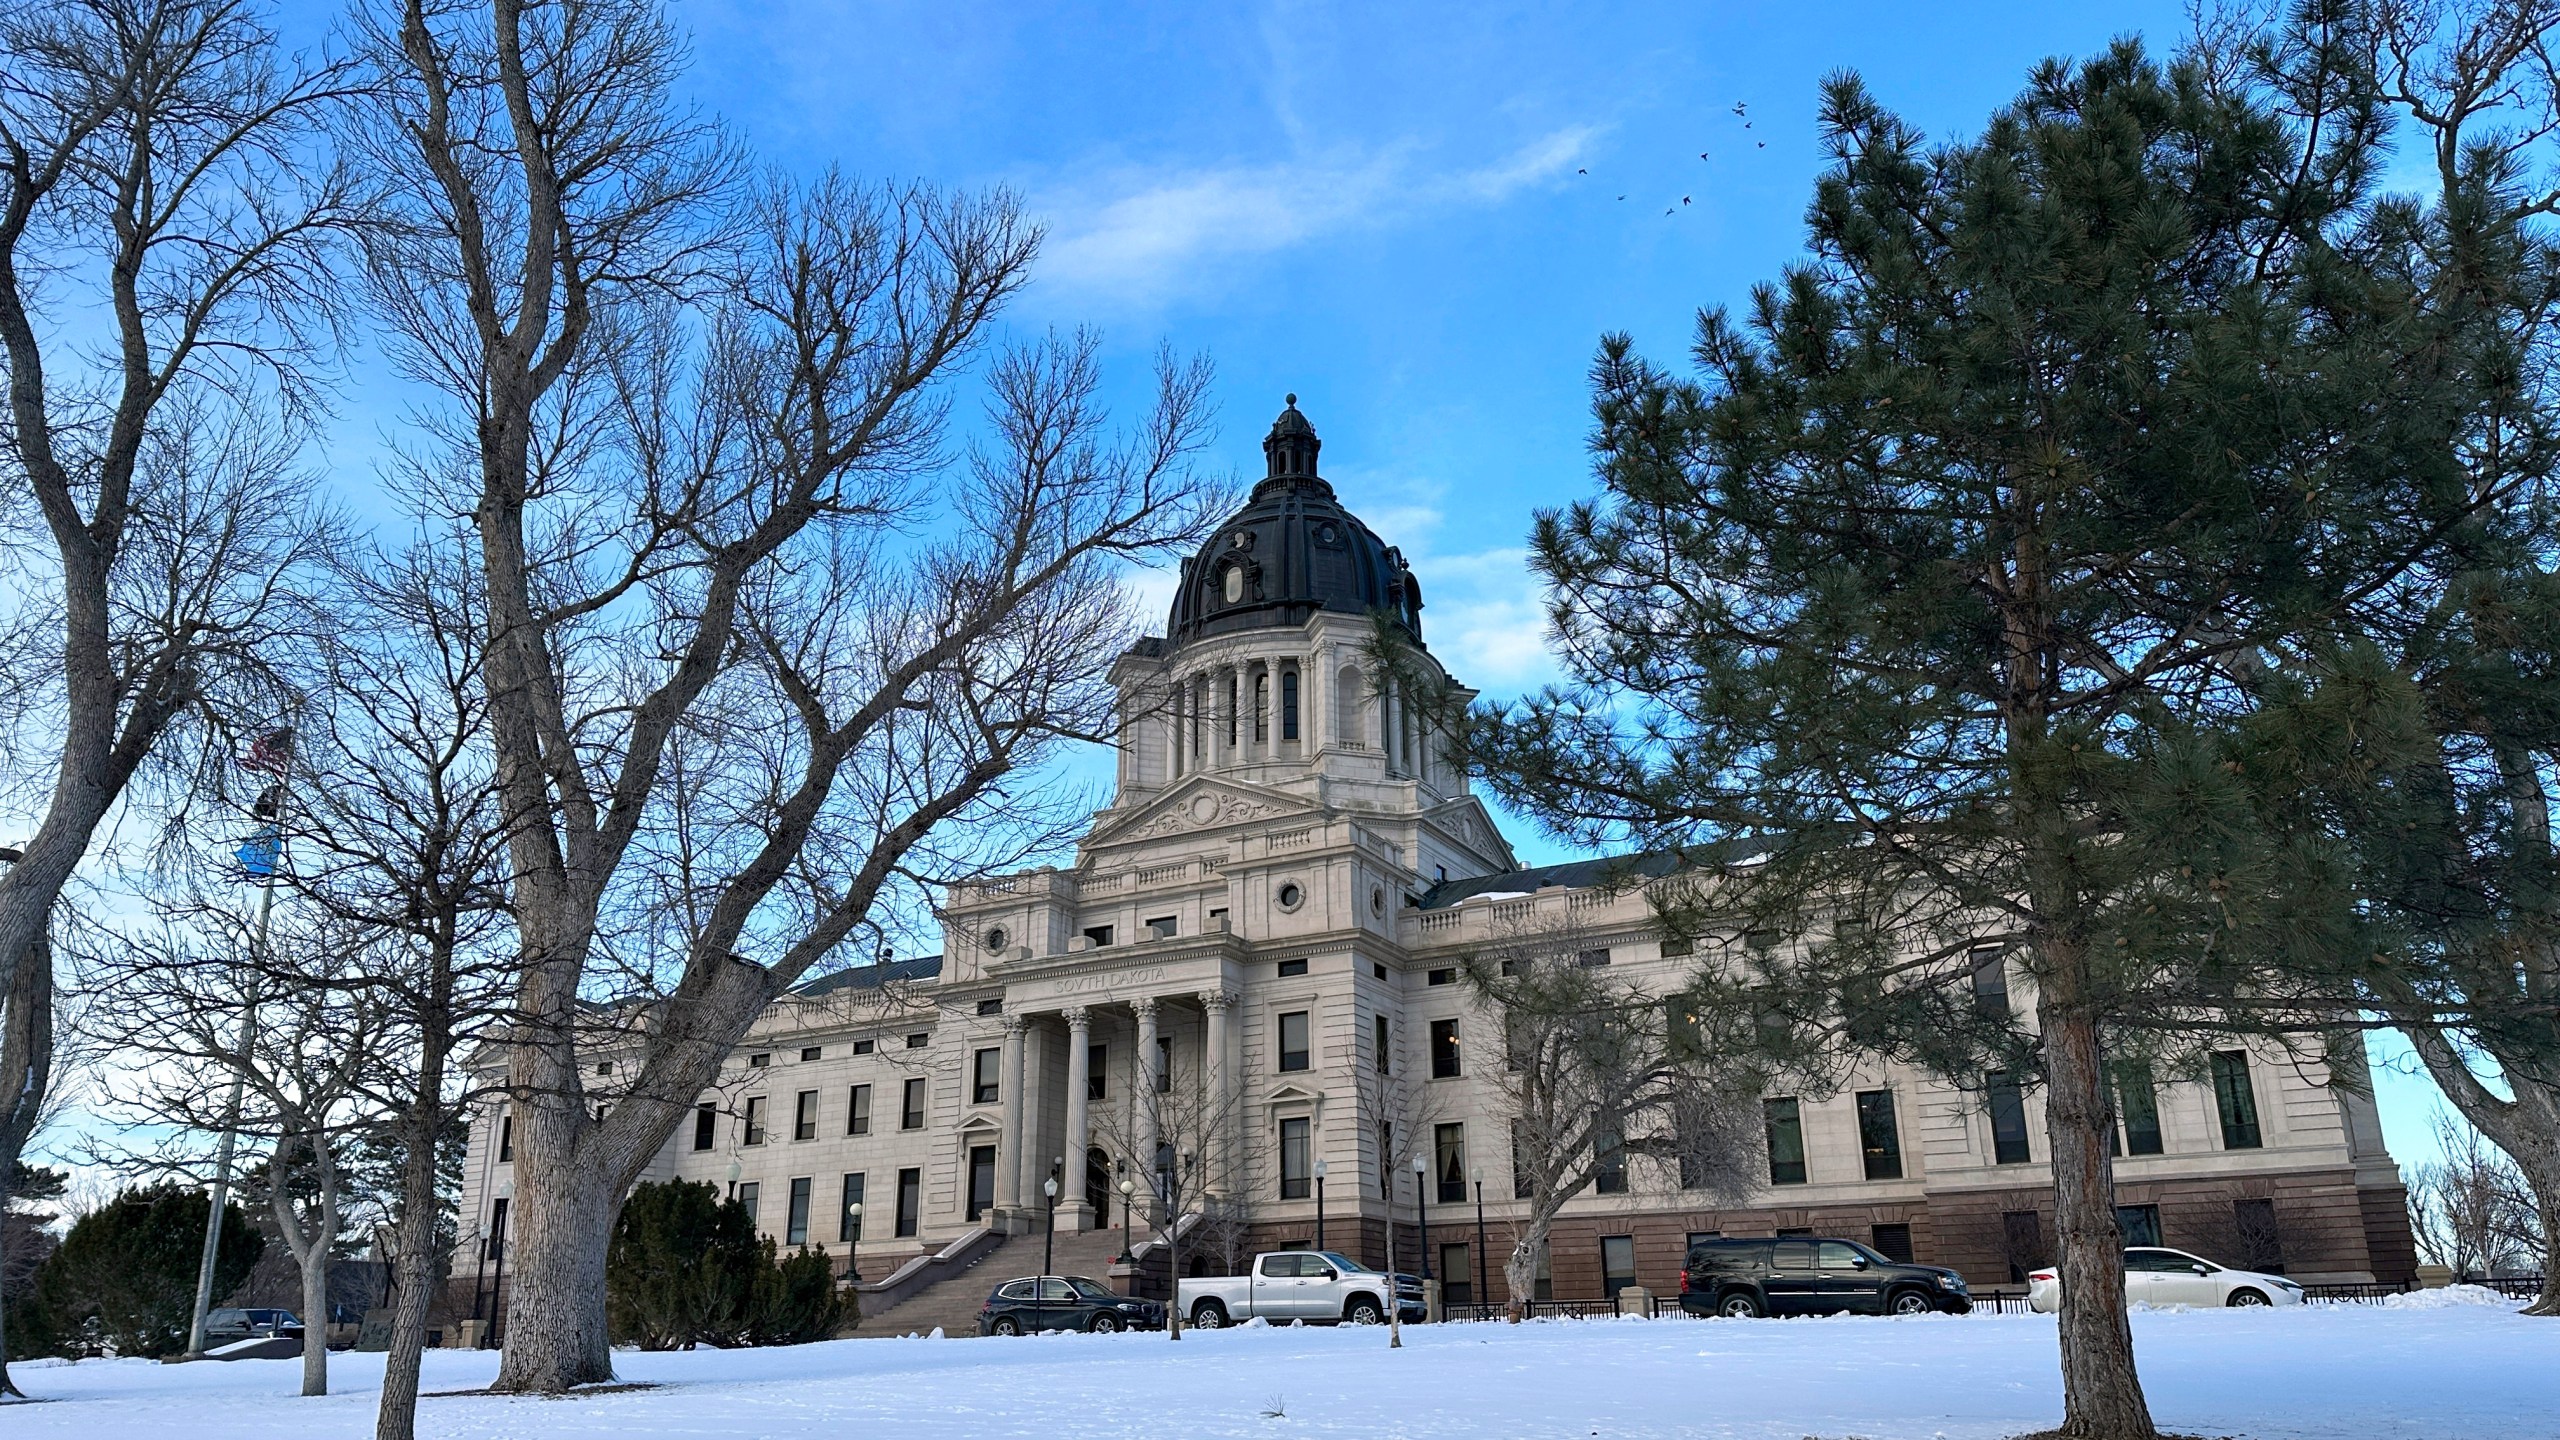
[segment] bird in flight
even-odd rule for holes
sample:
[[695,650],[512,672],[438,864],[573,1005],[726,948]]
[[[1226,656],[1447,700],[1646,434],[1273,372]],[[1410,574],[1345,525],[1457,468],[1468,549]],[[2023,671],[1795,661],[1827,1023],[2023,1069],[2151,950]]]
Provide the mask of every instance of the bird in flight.
[[1747,108],[1745,103],[1737,101],[1732,107],[1732,113],[1738,117],[1742,117],[1746,115]]
[[1684,195],[1681,200],[1681,204],[1685,206],[1692,203],[1691,197]]
[[1589,172],[1588,172],[1587,168],[1577,168],[1577,174],[1587,176]]

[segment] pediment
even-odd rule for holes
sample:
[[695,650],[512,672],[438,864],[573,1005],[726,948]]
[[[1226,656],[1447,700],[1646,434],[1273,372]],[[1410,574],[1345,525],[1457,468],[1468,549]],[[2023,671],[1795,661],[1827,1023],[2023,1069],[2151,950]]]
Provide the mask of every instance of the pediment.
[[969,1115],[961,1121],[957,1128],[961,1133],[968,1134],[1001,1131],[1000,1120],[983,1112],[977,1112]]
[[1320,812],[1316,805],[1296,796],[1203,775],[1190,777],[1128,814],[1116,817],[1091,833],[1084,842],[1087,849],[1161,839],[1178,835],[1214,831],[1240,824],[1273,822],[1295,817],[1315,818]]
[[1274,1087],[1265,1095],[1264,1104],[1273,1106],[1294,1103],[1319,1103],[1325,1098],[1322,1090],[1313,1090],[1292,1081]]

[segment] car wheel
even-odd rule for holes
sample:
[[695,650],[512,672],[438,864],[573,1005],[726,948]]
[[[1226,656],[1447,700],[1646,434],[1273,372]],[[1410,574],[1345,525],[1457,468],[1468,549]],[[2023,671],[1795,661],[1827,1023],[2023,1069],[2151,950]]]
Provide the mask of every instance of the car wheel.
[[2271,1305],[2269,1297],[2256,1288],[2242,1287],[2231,1292],[2226,1300],[2226,1306],[2235,1308],[2264,1307]]
[[1889,1313],[1899,1316],[1913,1316],[1931,1313],[1934,1307],[1930,1297],[1918,1290],[1904,1290],[1894,1294],[1889,1300],[1887,1307]]
[[1384,1313],[1378,1301],[1368,1296],[1355,1297],[1346,1307],[1345,1318],[1347,1322],[1356,1325],[1376,1325],[1384,1322]]
[[1728,1293],[1718,1304],[1717,1311],[1720,1315],[1730,1318],[1760,1318],[1764,1313],[1760,1302],[1753,1294],[1743,1291]]
[[1122,1323],[1118,1316],[1107,1313],[1095,1315],[1089,1326],[1090,1332],[1100,1334],[1116,1333],[1123,1328]]
[[1212,1330],[1225,1327],[1229,1319],[1222,1306],[1214,1302],[1204,1302],[1195,1308],[1191,1318],[1192,1325],[1196,1328]]
[[1010,1316],[999,1316],[990,1323],[990,1333],[997,1336],[1017,1336],[1022,1332],[1019,1322]]

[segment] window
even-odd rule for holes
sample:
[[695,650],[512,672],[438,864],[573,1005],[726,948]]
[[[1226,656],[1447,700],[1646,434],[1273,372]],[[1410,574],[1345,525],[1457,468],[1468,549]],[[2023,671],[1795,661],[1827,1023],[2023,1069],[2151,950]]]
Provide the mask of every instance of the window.
[[1391,1032],[1390,1021],[1387,1015],[1381,1013],[1373,1017],[1375,1072],[1382,1075],[1391,1074]]
[[1971,952],[1971,989],[1976,1012],[1989,1018],[2005,1018],[2012,1012],[2005,968],[2005,952],[2001,946],[1976,946]]
[[1308,1198],[1311,1186],[1310,1121],[1306,1118],[1284,1118],[1280,1124],[1280,1142],[1281,1200],[1296,1200]]
[[1158,1094],[1170,1093],[1172,1072],[1172,1039],[1168,1036],[1159,1036],[1157,1043],[1156,1071],[1154,1077],[1154,1089]]
[[1807,1183],[1807,1171],[1799,1100],[1793,1097],[1764,1099],[1764,1126],[1768,1150],[1771,1184],[1782,1185]]
[[851,1087],[849,1106],[848,1135],[855,1136],[868,1135],[871,1131],[871,1084],[859,1084]]
[[692,1149],[696,1151],[708,1151],[714,1148],[716,1141],[716,1129],[717,1109],[715,1103],[705,1102],[696,1106]]
[[1993,1135],[1993,1157],[1996,1164],[2028,1164],[2031,1157],[2022,1091],[2015,1077],[2007,1072],[1994,1072],[1987,1077],[1987,1100]]
[[1605,1295],[1614,1300],[1622,1291],[1635,1283],[1635,1248],[1632,1236],[1604,1236],[1600,1242]]
[[1230,911],[1224,907],[1210,909],[1207,913],[1207,921],[1208,927],[1214,930],[1224,929]]
[[1397,1169],[1395,1158],[1393,1122],[1381,1121],[1378,1128],[1378,1152],[1380,1160],[1381,1195],[1392,1200]]
[[[1808,1272],[1814,1268],[1814,1243],[1806,1239],[1780,1239],[1772,1247],[1771,1265],[1774,1270]],[[1781,1235],[1789,1233],[1782,1230]]]
[[1091,1100],[1103,1100],[1108,1098],[1109,1047],[1107,1043],[1088,1045],[1088,1065],[1087,1098]]
[[769,1052],[752,1053],[748,1058],[748,1068],[769,1068],[771,1057]]
[[1275,894],[1275,902],[1283,911],[1295,911],[1305,899],[1302,887],[1293,882],[1280,885]]
[[1906,1223],[1875,1224],[1871,1229],[1871,1246],[1887,1260],[1900,1264],[1912,1263],[1913,1257],[1911,1227]]
[[908,1079],[904,1084],[902,1104],[901,1129],[911,1131],[923,1128],[925,1121],[925,1107],[926,1081],[921,1077]]
[[2123,1152],[2130,1155],[2161,1155],[2164,1147],[2153,1077],[2147,1064],[2127,1064],[2117,1068],[2117,1095]]
[[974,1011],[980,1017],[1000,1016],[1003,1012],[1003,1002],[1001,998],[988,998],[978,1001]]
[[1002,1055],[1001,1048],[981,1048],[973,1054],[972,1104],[983,1105],[998,1103],[1000,1095],[999,1076]]
[[1532,1156],[1528,1148],[1528,1141],[1516,1119],[1511,1122],[1510,1131],[1514,1199],[1530,1199],[1533,1191]]
[[1854,1246],[1845,1241],[1827,1240],[1816,1243],[1816,1268],[1829,1272],[1855,1271],[1860,1268],[1864,1258]]
[[812,1178],[802,1177],[790,1180],[787,1217],[784,1241],[785,1245],[798,1246],[807,1244],[812,1197],[813,1183]]
[[928,1047],[930,1036],[928,1032],[919,1032],[906,1035],[904,1042],[905,1047],[910,1050]]
[[852,1053],[857,1056],[871,1055],[875,1053],[876,1043],[874,1039],[863,1039],[853,1042]]
[[2273,1199],[2243,1198],[2233,1201],[2235,1230],[2239,1246],[2241,1268],[2272,1274],[2283,1274],[2285,1267]]
[[1541,1301],[1553,1300],[1553,1283],[1550,1246],[1542,1242],[1538,1250],[1535,1270],[1533,1274],[1533,1299]]
[[2042,1236],[2040,1213],[2035,1211],[2009,1211],[2002,1214],[2002,1236],[2004,1255],[2008,1265],[2010,1284],[2024,1284],[2030,1271],[2043,1267],[2051,1260]]
[[798,1092],[795,1098],[795,1114],[792,1138],[797,1141],[813,1140],[817,1135],[819,1091],[809,1090]]
[[1706,1058],[1707,1050],[1705,1023],[1695,998],[1686,996],[1675,996],[1665,1002],[1665,1044],[1670,1058],[1676,1063],[1695,1062]]
[[1585,949],[1577,953],[1576,964],[1582,968],[1604,968],[1610,964],[1611,952],[1606,948]]
[[1388,978],[1387,968],[1384,964],[1372,961],[1373,978],[1383,981]]
[[921,1168],[905,1168],[898,1171],[895,1223],[895,1238],[915,1238],[919,1232],[921,1188]]
[[1455,1018],[1430,1021],[1429,1042],[1431,1075],[1433,1079],[1456,1078],[1461,1074],[1458,1022]]
[[598,1076],[610,1076],[613,1072],[613,1061],[607,1060],[597,1062],[594,1068],[594,1074]]
[[1284,741],[1300,740],[1299,703],[1299,676],[1295,670],[1282,670],[1280,678],[1280,738]]
[[2213,1086],[2225,1149],[2259,1148],[2262,1144],[2258,1118],[2245,1051],[2214,1052],[2210,1061]]
[[821,1060],[823,1056],[823,1047],[811,1046],[801,1048],[799,1057],[802,1062],[813,1062]]
[[1599,1194],[1624,1194],[1628,1188],[1625,1136],[1615,1123],[1596,1127],[1593,1141],[1595,1165],[1594,1188]]
[[1110,925],[1102,925],[1087,928],[1081,933],[1093,948],[1107,948],[1113,943],[1114,927]]
[[861,1215],[853,1208],[864,1200],[865,1176],[860,1173],[849,1173],[842,1177],[839,1223],[839,1241],[849,1243],[859,1241],[861,1237]]
[[1282,978],[1304,976],[1309,973],[1309,962],[1305,959],[1294,959],[1279,962],[1276,968],[1277,975]]
[[760,1199],[760,1182],[743,1182],[737,1186],[736,1197],[746,1213],[751,1225],[757,1224],[759,1219]]
[[1279,1058],[1278,1067],[1282,1072],[1303,1071],[1309,1068],[1309,1032],[1307,1011],[1284,1012],[1277,1017]]
[[1865,1176],[1869,1180],[1900,1179],[1903,1171],[1892,1092],[1888,1090],[1858,1092],[1855,1098]]
[[[512,1161],[512,1111],[502,1114],[499,1132],[497,1158],[499,1162],[506,1163]],[[212,1227],[208,1221],[208,1231]]]
[[1178,917],[1167,916],[1150,919],[1144,922],[1152,939],[1165,939],[1176,938],[1178,931]]
[[766,1097],[756,1096],[746,1099],[743,1120],[742,1144],[750,1146],[761,1145],[764,1141],[766,1132],[765,1119]]
[[1440,1244],[1438,1264],[1444,1302],[1451,1305],[1466,1305],[1474,1303],[1473,1266],[1469,1245],[1463,1242]]
[[1455,979],[1455,967],[1443,967],[1427,970],[1426,975],[1426,983],[1430,986],[1442,986],[1453,984]]
[[2128,1246],[2158,1246],[2162,1244],[2159,1210],[2156,1204],[2118,1205],[2115,1212],[2124,1244]]
[[1660,953],[1663,958],[1677,958],[1690,956],[1695,953],[1695,940],[1685,935],[1667,934],[1662,937],[1660,945]]
[[1441,1204],[1462,1203],[1468,1199],[1464,1152],[1464,1127],[1462,1123],[1442,1123],[1434,1127],[1434,1163],[1437,1176],[1437,1199]]

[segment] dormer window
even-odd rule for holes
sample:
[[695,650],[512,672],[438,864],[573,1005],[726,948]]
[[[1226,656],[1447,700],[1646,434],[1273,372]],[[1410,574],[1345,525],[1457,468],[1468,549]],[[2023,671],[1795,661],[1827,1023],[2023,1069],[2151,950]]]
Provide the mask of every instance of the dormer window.
[[1242,566],[1231,566],[1226,568],[1222,580],[1222,591],[1225,602],[1229,604],[1240,603],[1243,597],[1244,579]]

